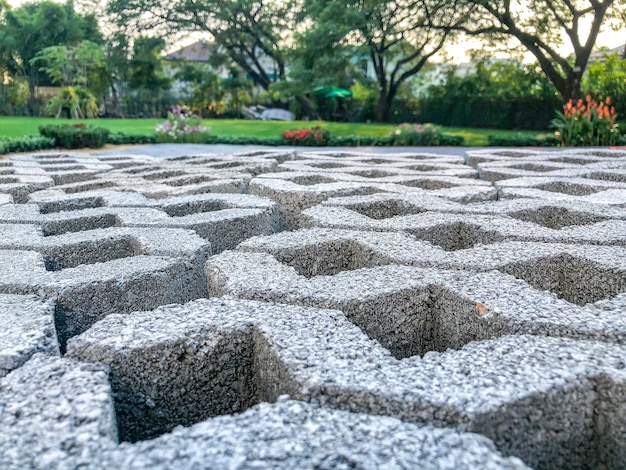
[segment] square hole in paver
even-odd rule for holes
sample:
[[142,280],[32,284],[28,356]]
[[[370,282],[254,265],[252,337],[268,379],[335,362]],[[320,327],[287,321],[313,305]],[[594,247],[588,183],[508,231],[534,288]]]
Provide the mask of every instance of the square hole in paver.
[[216,416],[242,412],[259,402],[255,375],[254,342],[250,331],[242,330],[225,335],[206,331],[191,332],[183,339],[138,350],[121,355],[111,368],[111,383],[114,393],[120,441],[133,442],[150,439],[171,431],[178,426],[189,426]]
[[538,164],[534,163],[526,163],[524,164],[513,165],[508,168],[537,172],[547,172],[554,171],[558,169],[557,167],[552,167]]
[[359,176],[367,178],[381,178],[393,176],[397,176],[397,174],[373,169],[369,169],[365,170],[361,170],[348,173],[355,176]]
[[63,191],[68,194],[72,194],[77,193],[94,190],[102,189],[111,187],[115,187],[117,185],[112,181],[100,181],[97,180],[93,181],[88,181],[82,184],[77,185],[73,186],[67,186],[63,188]]
[[319,184],[335,183],[337,181],[332,178],[320,175],[302,175],[304,176],[299,176],[287,179],[296,184],[304,186],[309,186]]
[[59,235],[71,232],[77,232],[114,227],[119,225],[117,216],[113,214],[102,214],[98,215],[92,215],[74,218],[75,219],[53,220],[44,221],[41,225],[41,229],[44,237]]
[[423,179],[418,179],[416,180],[404,181],[398,184],[405,186],[414,187],[426,190],[436,190],[453,188],[459,186],[456,184],[444,181],[437,180]]
[[567,301],[580,306],[606,299],[610,299],[626,291],[626,273],[588,259],[578,258],[568,254],[563,254],[544,258],[527,262],[514,263],[498,269],[525,281],[537,289],[548,291]]
[[480,244],[490,244],[503,241],[504,237],[497,232],[483,229],[481,226],[463,222],[446,223],[442,222],[441,224],[424,228],[407,229],[405,230],[418,238],[427,241],[440,247],[446,251],[454,251],[468,249]]
[[553,229],[558,230],[564,227],[575,225],[588,225],[608,220],[608,218],[588,213],[570,210],[562,207],[539,207],[541,208],[523,210],[509,213],[508,215],[516,219],[527,222],[531,222]]
[[218,169],[223,169],[234,168],[239,167],[244,165],[244,163],[240,162],[223,162],[225,163],[220,163],[211,165],[211,168]]
[[[422,164],[420,165],[414,165],[406,167],[408,169],[416,171],[426,171],[424,172],[433,171],[441,171],[445,169],[439,166],[433,165]],[[463,168],[460,165],[459,168]]]
[[144,178],[148,180],[152,180],[165,179],[174,177],[183,176],[187,174],[186,172],[178,170],[164,170],[162,171],[152,172],[148,174],[144,175]]
[[486,313],[477,307],[477,303],[462,292],[457,292],[435,285],[425,285],[420,287],[392,290],[375,294],[366,295],[361,300],[351,299],[336,307],[345,313],[349,320],[360,328],[371,338],[377,341],[397,359],[423,355],[431,351],[443,352],[449,349],[460,349],[469,342],[483,340],[503,333],[501,325],[493,327],[491,319],[486,319]]
[[425,212],[425,209],[417,206],[412,205],[400,200],[389,199],[391,200],[377,201],[369,203],[359,203],[345,206],[346,208],[372,219],[380,220],[398,216],[402,216],[413,215]]
[[584,196],[594,194],[603,190],[603,189],[595,187],[591,185],[586,185],[574,183],[562,182],[552,182],[534,186],[532,188],[552,192],[556,192],[576,196]]
[[44,166],[43,169],[48,172],[56,172],[69,171],[84,170],[88,169],[85,166],[81,165],[70,165],[66,166]]
[[596,163],[596,160],[591,160],[580,158],[565,157],[561,157],[559,158],[550,158],[550,162],[551,161],[574,164],[581,165],[586,165],[592,163]]
[[600,172],[594,172],[582,176],[585,178],[606,181],[626,183],[626,173]]
[[334,162],[321,162],[317,163],[312,163],[308,164],[308,166],[325,169],[344,168],[348,166],[348,165],[342,163]]
[[63,158],[61,162],[58,159],[55,158],[51,159],[38,159],[38,163],[41,165],[57,165],[60,163],[68,163],[77,164],[78,162],[77,160],[69,158]]
[[109,237],[111,238],[101,239],[94,242],[90,241],[75,243],[53,248],[47,249],[44,255],[45,266],[47,271],[57,271],[85,264],[103,263],[108,261],[142,255],[143,251],[139,243],[133,237]]
[[388,164],[394,160],[389,159],[379,158],[370,158],[372,159],[362,160],[362,163],[377,164]]
[[288,250],[278,250],[271,252],[277,260],[294,268],[297,273],[308,278],[319,276],[331,276],[341,272],[376,266],[388,263],[380,255],[364,247],[352,240],[339,240],[331,242],[321,242],[314,245],[310,245]]
[[230,208],[225,202],[216,200],[208,200],[202,201],[187,202],[175,204],[169,204],[163,207],[163,211],[172,217],[182,217],[193,214],[219,211]]
[[190,185],[199,184],[207,182],[215,181],[217,179],[209,176],[199,175],[187,175],[186,177],[182,177],[170,180],[163,181],[164,184],[175,187]]
[[66,199],[54,201],[37,202],[40,214],[46,214],[64,211],[73,211],[94,208],[99,208],[105,206],[103,199],[100,197],[81,197],[74,199]]

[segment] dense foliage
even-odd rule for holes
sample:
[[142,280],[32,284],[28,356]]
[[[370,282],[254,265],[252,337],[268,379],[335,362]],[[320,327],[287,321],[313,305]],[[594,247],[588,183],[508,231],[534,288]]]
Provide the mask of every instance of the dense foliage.
[[174,107],[168,114],[167,119],[163,123],[156,126],[157,142],[162,143],[204,143],[211,130],[210,127],[201,126],[201,117],[186,109],[178,107]]
[[[46,115],[84,119],[92,117],[166,117],[169,109],[186,104],[201,118],[253,116],[246,106],[287,107],[301,119],[310,118],[354,122],[433,123],[442,125],[512,129],[545,129],[566,100],[588,93],[601,99],[611,96],[618,110],[626,109],[626,64],[618,55],[590,64],[590,57],[600,30],[625,25],[626,0],[540,0],[529,2],[466,0],[273,0],[210,0],[161,2],[156,0],[84,0],[78,13],[71,0],[61,5],[47,0],[36,0],[13,9],[1,3],[0,22],[0,115]],[[487,44],[467,71],[431,63],[433,56],[464,34],[479,36]],[[181,35],[201,32],[208,41],[204,55],[193,57],[164,55]],[[498,49],[507,51],[510,60],[479,60]],[[534,56],[536,63],[530,66],[514,59],[523,53]],[[328,87],[343,89],[344,95],[329,96],[317,92]],[[561,44],[569,45],[573,55],[563,56]],[[95,12],[107,32],[106,37],[100,32]]]
[[282,134],[283,142],[287,145],[310,146],[327,146],[330,139],[330,132],[319,126],[315,126],[317,127],[292,130],[285,130]]
[[104,128],[88,125],[80,123],[74,124],[67,124],[40,126],[39,131],[43,137],[49,138],[54,140],[55,146],[67,149],[74,149],[87,147],[94,148],[102,147],[106,144],[110,131]]
[[17,152],[30,152],[38,150],[50,149],[56,146],[55,139],[41,136],[25,136],[20,138],[8,138],[0,140],[0,154],[3,154]]
[[556,130],[556,134],[562,146],[604,146],[615,145],[620,139],[619,126],[616,122],[616,110],[608,96],[604,101],[598,102],[588,95],[585,100],[580,99],[576,102],[569,100],[563,108],[563,112],[557,112],[557,116],[553,121],[553,126]]
[[554,115],[554,109],[560,107],[561,102],[550,82],[535,66],[521,64],[517,62],[495,62],[481,61],[476,64],[475,72],[461,76],[452,68],[439,82],[428,87],[419,106],[419,120],[447,126],[458,126],[506,129],[547,129]]

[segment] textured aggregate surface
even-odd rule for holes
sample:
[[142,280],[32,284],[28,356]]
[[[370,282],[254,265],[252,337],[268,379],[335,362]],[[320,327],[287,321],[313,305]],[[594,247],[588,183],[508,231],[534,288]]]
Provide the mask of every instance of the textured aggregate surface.
[[464,156],[403,152],[381,154],[270,149],[220,155],[183,155],[156,159],[146,155],[99,155],[52,153],[13,155],[0,166],[0,460],[0,469],[149,468],[346,468],[626,469],[626,152],[611,150],[471,150]]

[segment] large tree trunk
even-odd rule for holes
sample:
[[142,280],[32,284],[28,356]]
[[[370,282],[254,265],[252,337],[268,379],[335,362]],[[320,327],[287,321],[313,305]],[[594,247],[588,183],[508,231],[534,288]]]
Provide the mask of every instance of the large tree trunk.
[[[112,97],[111,102],[113,108],[110,113],[115,117],[124,118],[124,114],[119,98],[118,92],[113,79],[109,77],[109,81]],[[106,114],[109,114],[109,111],[105,109]],[[106,98],[104,101],[106,107]]]
[[395,91],[392,87],[390,90],[382,89],[379,96],[377,103],[375,114],[375,118],[376,122],[387,123],[391,122],[391,111],[393,100],[395,96]]
[[34,81],[29,78],[28,83],[29,90],[28,103],[28,108],[29,114],[33,117],[37,115],[36,96],[36,87]]
[[319,120],[320,118],[319,114],[311,102],[307,97],[299,94],[296,98],[302,109],[302,113],[308,117],[313,120]]
[[581,96],[581,83],[583,71],[572,71],[567,77],[565,81],[566,88],[561,92],[563,96],[564,101],[566,102],[570,99],[577,101]]

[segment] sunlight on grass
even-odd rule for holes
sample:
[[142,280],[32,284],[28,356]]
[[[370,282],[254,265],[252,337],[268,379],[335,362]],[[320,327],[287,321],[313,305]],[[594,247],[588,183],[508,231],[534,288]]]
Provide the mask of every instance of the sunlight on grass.
[[[203,120],[203,125],[210,126],[212,135],[228,137],[255,137],[278,138],[284,130],[310,127],[318,125],[325,127],[335,136],[367,136],[382,137],[388,135],[397,125],[389,124],[343,123],[316,121],[296,121],[292,122],[272,121],[261,121],[222,119]],[[153,134],[155,125],[163,122],[163,119],[108,119],[72,120],[48,118],[8,117],[0,117],[0,138],[7,137],[21,137],[27,135],[38,135],[38,127],[47,124],[53,124],[83,122],[104,127],[114,132],[123,132],[127,134]],[[533,137],[544,133],[534,131],[513,131],[488,129],[452,128],[441,127],[443,134],[464,136],[466,146],[482,146],[487,144],[488,135],[504,136],[518,134],[526,134]]]

